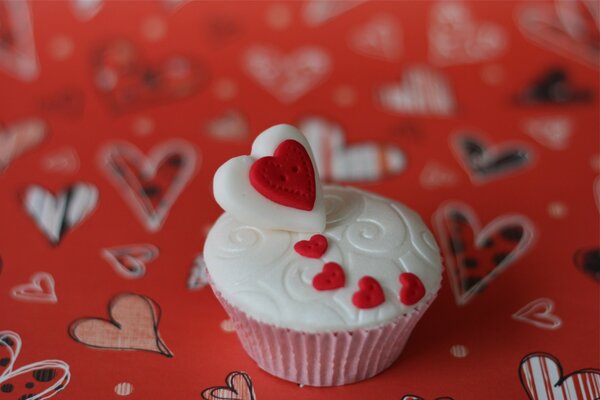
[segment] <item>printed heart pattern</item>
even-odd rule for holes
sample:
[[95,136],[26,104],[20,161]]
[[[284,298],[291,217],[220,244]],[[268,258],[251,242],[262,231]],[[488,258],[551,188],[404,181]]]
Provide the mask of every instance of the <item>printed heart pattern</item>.
[[455,136],[452,142],[453,150],[461,164],[468,174],[472,182],[478,184],[484,183],[491,179],[501,177],[516,172],[532,165],[534,158],[534,152],[522,143],[506,143],[502,145],[498,145],[490,146],[482,139],[477,135],[470,133],[462,133]]
[[246,117],[241,112],[234,110],[227,110],[221,115],[208,122],[206,129],[210,136],[222,140],[233,140],[240,141],[245,139],[249,133],[248,123]]
[[517,102],[524,105],[553,104],[573,104],[590,102],[593,98],[593,94],[590,89],[574,87],[569,78],[568,74],[564,69],[554,67],[544,71],[531,85],[521,91],[516,97]]
[[192,178],[195,172],[198,161],[194,146],[189,142],[179,139],[173,139],[162,143],[153,148],[147,156],[131,144],[123,142],[114,143],[104,148],[101,152],[101,167],[148,231],[155,232],[160,230],[175,202]]
[[385,301],[385,296],[380,284],[375,278],[368,276],[363,276],[358,282],[359,290],[354,293],[352,297],[352,302],[358,309],[369,309],[377,307]]
[[65,389],[69,383],[70,379],[69,365],[63,361],[59,360],[48,360],[40,361],[25,365],[17,369],[13,368],[18,357],[22,346],[22,342],[20,337],[17,333],[10,331],[0,331],[0,367],[0,396],[8,394],[11,399],[46,399]]
[[401,285],[400,295],[400,299],[401,303],[409,306],[413,305],[417,303],[425,296],[426,290],[422,282],[416,274],[410,273],[403,273],[399,276],[399,280]]
[[527,323],[542,329],[555,330],[561,327],[562,323],[561,318],[554,314],[554,303],[551,299],[545,298],[540,298],[529,303],[511,316],[516,320]]
[[517,13],[517,24],[525,38],[540,46],[593,67],[600,67],[600,49],[599,45],[600,25],[600,18],[597,5],[594,1],[588,0],[578,1],[557,1],[552,4],[531,4],[522,6]]
[[109,248],[105,248],[101,250],[101,255],[114,269],[118,274],[128,279],[138,279],[144,276],[146,271],[146,264],[157,258],[159,254],[159,248],[150,244],[132,244],[134,245],[121,246]]
[[453,91],[448,81],[442,73],[425,66],[412,66],[404,70],[402,80],[398,82],[387,83],[378,88],[376,94],[378,102],[384,110],[397,114],[408,115],[448,116],[454,114],[456,107]]
[[506,32],[498,25],[487,22],[475,21],[468,7],[461,2],[438,2],[432,9],[430,20],[429,37],[429,53],[432,63],[442,66],[480,62],[495,58],[502,54],[507,46],[508,41]]
[[402,51],[402,31],[397,21],[392,16],[383,14],[374,17],[365,24],[352,33],[350,37],[350,47],[360,54],[377,59],[392,61],[398,60]]
[[235,371],[228,374],[225,380],[226,386],[211,387],[202,391],[201,395],[204,400],[255,400],[255,394],[252,381],[249,375],[244,372]]
[[149,61],[144,58],[137,47],[126,39],[116,39],[96,48],[94,52],[92,61],[94,74],[93,83],[114,112],[119,113],[142,109],[150,106],[168,103],[188,97],[196,93],[208,83],[208,74],[202,66],[190,58],[180,55],[172,55],[157,60]]
[[344,287],[345,283],[345,274],[341,266],[334,262],[329,262],[324,264],[322,271],[313,278],[312,284],[315,289],[319,291],[335,290]]
[[564,150],[569,146],[569,142],[573,131],[573,122],[570,118],[563,116],[553,116],[551,117],[541,117],[528,119],[523,125],[524,131],[535,140],[548,148],[554,150]]
[[443,187],[451,187],[456,185],[459,180],[456,172],[452,170],[436,161],[429,161],[424,167],[420,174],[419,179],[422,187],[426,189],[433,189]]
[[322,257],[327,250],[328,246],[328,242],[326,237],[320,234],[315,234],[308,240],[303,240],[298,242],[294,245],[294,249],[299,255],[310,258],[318,258]]
[[32,20],[28,2],[12,1],[4,1],[0,3],[0,69],[18,79],[25,81],[34,81],[39,75],[40,70],[34,38]]
[[521,361],[519,369],[519,377],[522,385],[530,400],[597,400],[600,396],[600,370],[591,368],[578,370],[564,376],[562,367],[558,359],[552,355],[547,353],[531,353],[524,357]]
[[72,185],[61,191],[55,196],[43,187],[36,185],[29,186],[25,192],[23,202],[27,214],[32,218],[39,230],[43,233],[53,246],[57,246],[69,231],[83,222],[95,209],[98,201],[98,189],[92,184],[79,182]]
[[533,223],[525,216],[517,214],[507,214],[496,218],[482,229],[474,212],[468,205],[457,202],[449,202],[442,205],[434,214],[433,221],[444,255],[445,264],[457,305],[466,305],[508,267],[520,259],[533,245],[536,233]]
[[79,88],[73,87],[67,87],[51,94],[43,98],[40,102],[40,109],[45,112],[52,113],[71,119],[80,119],[84,113],[86,100],[84,91]]
[[578,269],[593,279],[600,284],[600,248],[596,247],[594,248],[586,248],[578,250],[575,254],[573,259],[575,264]]
[[56,152],[45,155],[41,160],[41,168],[47,172],[71,174],[76,172],[79,168],[79,158],[76,151],[72,148],[64,148]]
[[318,26],[342,14],[366,1],[367,0],[349,0],[341,2],[333,1],[311,0],[305,2],[302,11],[303,18],[306,24],[313,27]]
[[290,125],[281,124],[269,128],[255,138],[250,156],[241,156],[230,159],[216,171],[213,181],[213,193],[218,205],[239,221],[257,227],[267,229],[279,229],[297,232],[323,232],[325,225],[325,209],[320,180],[316,171],[310,147],[306,139],[297,129]]
[[[403,396],[401,400],[425,400],[424,398],[414,395],[411,394]],[[446,397],[438,397],[434,399],[436,400],[454,400],[452,399],[454,398],[445,396]]]
[[330,56],[322,49],[318,47],[303,47],[284,55],[274,48],[254,45],[247,50],[244,57],[243,66],[247,74],[282,103],[291,104],[310,91],[323,81],[331,69]]
[[73,12],[77,18],[83,21],[87,21],[95,17],[97,13],[101,10],[104,4],[104,0],[71,0],[71,5]]
[[25,284],[19,285],[11,289],[11,296],[15,299],[29,302],[52,303],[57,303],[58,301],[55,290],[55,283],[51,274],[44,272],[40,272],[33,275],[30,282]]
[[0,123],[0,173],[4,171],[13,161],[21,155],[38,146],[43,141],[47,134],[47,130],[45,122],[36,118],[30,118],[15,122],[3,126]]
[[355,143],[347,146],[344,130],[339,124],[321,117],[308,117],[301,120],[299,124],[299,129],[307,139],[312,149],[319,175],[323,181],[348,182],[367,182],[376,181],[402,173],[406,167],[406,158],[403,151],[395,145],[371,142]]
[[199,290],[208,285],[209,281],[208,273],[206,268],[206,264],[202,254],[198,254],[194,260],[193,264],[191,268],[187,283],[187,289],[191,291]]
[[100,349],[155,352],[167,357],[174,357],[160,337],[158,330],[158,325],[160,321],[161,311],[157,303],[145,296],[135,294],[125,293],[116,296],[109,302],[109,320],[98,318],[84,318],[74,321],[70,326],[69,331],[70,335],[75,341],[90,347]]
[[257,191],[270,200],[282,205],[308,211],[313,210],[316,194],[316,178],[311,159],[303,145],[293,140],[287,140],[278,145],[273,155],[260,158],[253,163],[250,169],[249,177],[252,185]]

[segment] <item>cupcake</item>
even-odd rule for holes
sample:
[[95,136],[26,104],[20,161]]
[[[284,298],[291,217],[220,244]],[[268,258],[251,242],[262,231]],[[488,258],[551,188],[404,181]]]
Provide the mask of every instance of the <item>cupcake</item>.
[[214,193],[216,201],[225,211],[210,230],[204,246],[204,256],[213,291],[233,321],[242,346],[263,370],[283,379],[310,386],[332,386],[348,384],[372,377],[387,368],[398,358],[414,327],[436,296],[441,284],[441,259],[433,236],[417,214],[400,203],[356,189],[342,186],[322,186],[308,142],[300,132],[290,125],[277,125],[260,134],[253,143],[251,155],[231,159],[220,167],[214,176]]

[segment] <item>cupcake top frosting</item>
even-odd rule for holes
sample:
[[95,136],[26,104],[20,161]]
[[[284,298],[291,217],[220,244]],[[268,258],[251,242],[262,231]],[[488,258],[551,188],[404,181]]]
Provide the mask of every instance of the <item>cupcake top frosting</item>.
[[337,186],[322,188],[311,150],[305,138],[291,125],[277,125],[260,134],[253,143],[251,155],[234,158],[222,165],[214,176],[214,193],[217,201],[225,211],[210,231],[205,244],[204,256],[213,286],[227,302],[258,321],[296,330],[311,332],[348,330],[378,326],[412,311],[422,303],[432,299],[441,284],[441,262],[438,249],[431,233],[416,213],[399,203],[354,189]]
[[411,311],[422,302],[430,300],[439,288],[441,281],[441,262],[438,248],[431,233],[417,214],[401,204],[351,188],[336,186],[324,187],[324,200],[327,218],[324,232],[316,234],[264,229],[242,223],[226,212],[222,215],[211,230],[205,244],[204,256],[213,285],[230,304],[259,321],[306,332],[338,331],[372,327],[383,324]]

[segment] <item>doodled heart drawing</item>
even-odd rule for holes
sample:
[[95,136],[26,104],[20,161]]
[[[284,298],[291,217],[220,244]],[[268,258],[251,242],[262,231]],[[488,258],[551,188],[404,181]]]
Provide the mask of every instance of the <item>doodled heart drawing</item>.
[[556,1],[552,3],[528,3],[521,6],[517,11],[516,17],[517,25],[526,38],[539,45],[593,67],[600,67],[600,15],[597,2],[593,0],[573,0],[571,1]]
[[564,376],[562,367],[558,359],[552,355],[547,353],[532,353],[522,358],[519,369],[519,376],[521,383],[527,394],[530,400],[597,400],[600,396],[600,369],[589,368],[579,370]]
[[30,282],[13,287],[11,291],[11,296],[15,299],[29,302],[52,303],[56,303],[58,301],[55,290],[55,283],[51,274],[44,272],[40,272],[33,275]]
[[87,183],[80,182],[72,185],[54,195],[44,188],[37,185],[33,185],[26,188],[23,198],[23,202],[25,209],[29,216],[33,219],[37,226],[50,242],[54,246],[58,245],[65,235],[72,229],[78,225],[93,212],[96,207],[98,200],[98,189],[94,185]]
[[290,125],[276,125],[259,134],[253,143],[251,154],[230,159],[221,166],[215,174],[213,184],[214,197],[219,205],[239,221],[267,229],[281,229],[300,232],[323,232],[325,225],[325,210],[320,179],[315,168],[310,147],[306,139],[297,129]]
[[581,271],[593,279],[600,284],[600,248],[596,247],[590,247],[581,249],[576,252],[573,258],[576,267]]
[[71,323],[69,330],[70,336],[76,341],[92,348],[115,350],[146,351],[158,353],[167,357],[174,357],[160,337],[158,330],[158,325],[160,321],[161,311],[157,303],[145,296],[127,293],[115,296],[109,303],[108,310],[110,319],[92,318],[82,318]]
[[39,145],[43,141],[47,134],[47,128],[45,122],[37,118],[29,118],[3,125],[0,123],[0,173],[4,171],[16,158]]
[[437,2],[432,8],[429,31],[429,53],[431,61],[435,64],[442,66],[485,61],[500,56],[507,46],[507,34],[501,26],[488,22],[475,21],[467,5],[457,1]]
[[33,27],[29,3],[18,1],[4,1],[0,3],[0,68],[11,75],[24,81],[32,81],[38,77],[40,70],[34,37]]
[[433,217],[433,223],[443,250],[445,263],[457,305],[466,305],[508,267],[521,258],[533,245],[536,233],[534,225],[527,217],[517,214],[506,214],[496,218],[483,228],[480,227],[479,221],[474,212],[468,205],[458,202],[447,202],[439,207]]
[[225,380],[226,386],[211,387],[202,391],[201,395],[204,400],[255,400],[255,394],[252,381],[249,375],[244,372],[235,371],[228,374]]
[[133,145],[125,142],[119,142],[108,145],[100,153],[100,159],[101,167],[133,210],[148,231],[153,232],[160,230],[174,203],[194,175],[198,161],[195,148],[192,144],[180,139],[173,139],[155,146],[146,156]]
[[153,261],[159,255],[159,248],[150,244],[132,244],[134,245],[120,246],[101,249],[101,256],[122,276],[129,279],[135,279],[143,277],[146,271],[146,263]]
[[532,165],[534,157],[533,151],[523,144],[519,143],[510,143],[491,146],[484,140],[477,135],[470,133],[462,133],[455,136],[451,142],[451,147],[471,179],[473,183],[483,183],[491,179],[503,176],[523,169]]
[[512,318],[518,321],[527,323],[542,329],[553,330],[560,328],[562,324],[562,319],[553,313],[554,309],[554,303],[551,299],[545,298],[540,298],[529,303],[512,315]]
[[378,143],[370,141],[350,144],[346,144],[346,134],[342,126],[335,122],[321,117],[314,116],[303,118],[298,124],[299,129],[307,139],[312,149],[319,175],[325,181],[350,182],[367,182],[376,181],[402,173],[406,167],[406,157],[403,151],[396,145],[389,143]]
[[402,32],[399,24],[393,16],[385,14],[381,14],[374,17],[363,26],[361,26],[351,34],[349,42],[350,47],[360,54],[377,59],[392,61],[398,60],[402,51]]
[[188,97],[195,93],[206,85],[208,81],[208,75],[204,68],[197,62],[187,57],[180,55],[172,55],[154,60],[147,60],[140,52],[137,46],[125,39],[115,39],[95,49],[92,60],[94,76],[93,82],[100,93],[115,112],[120,113],[144,108],[148,106],[167,103]]
[[0,398],[21,399],[46,399],[65,389],[69,383],[70,379],[69,365],[63,361],[59,360],[47,360],[35,362],[23,366],[17,369],[13,368],[18,357],[22,346],[22,342],[20,337],[17,333],[10,331],[0,331],[0,394]]
[[246,73],[282,103],[292,103],[314,88],[324,80],[331,68],[330,55],[319,47],[305,47],[299,48],[287,54],[283,54],[274,48],[255,45],[246,51],[243,63]]

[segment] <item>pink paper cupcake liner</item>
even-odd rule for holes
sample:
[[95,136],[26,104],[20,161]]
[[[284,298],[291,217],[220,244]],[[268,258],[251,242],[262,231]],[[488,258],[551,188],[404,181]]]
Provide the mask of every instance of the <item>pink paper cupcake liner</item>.
[[410,312],[389,323],[375,328],[336,332],[310,333],[292,330],[257,321],[227,302],[213,286],[213,291],[233,321],[238,336],[244,349],[257,363],[260,368],[280,378],[309,386],[337,386],[353,383],[372,377],[389,367],[400,355],[413,329],[423,314],[435,298],[436,294],[430,295],[429,299]]

